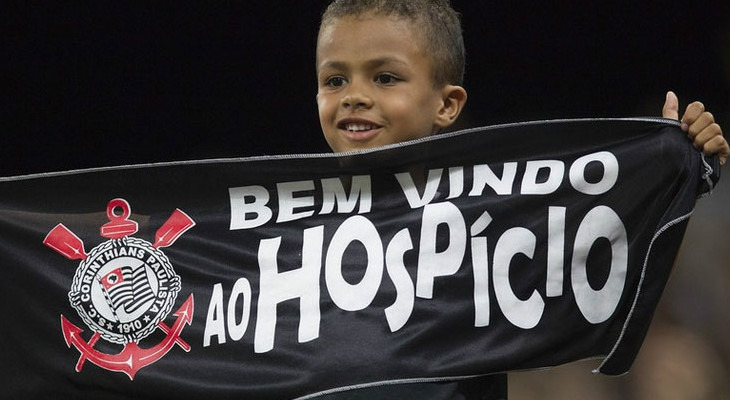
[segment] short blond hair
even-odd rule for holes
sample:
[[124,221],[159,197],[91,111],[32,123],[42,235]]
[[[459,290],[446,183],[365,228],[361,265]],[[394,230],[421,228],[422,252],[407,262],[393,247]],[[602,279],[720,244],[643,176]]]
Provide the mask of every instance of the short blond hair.
[[409,21],[422,39],[424,50],[433,61],[433,80],[436,87],[448,84],[462,85],[463,81],[465,65],[465,51],[459,14],[452,8],[449,0],[333,0],[323,13],[320,25],[320,34],[326,25],[339,18],[350,16],[360,16],[368,14],[392,16]]

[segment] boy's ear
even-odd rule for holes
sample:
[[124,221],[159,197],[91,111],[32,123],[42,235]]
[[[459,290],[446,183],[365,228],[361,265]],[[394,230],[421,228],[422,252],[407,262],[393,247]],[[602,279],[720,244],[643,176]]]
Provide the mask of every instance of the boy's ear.
[[454,123],[462,111],[467,99],[467,92],[463,87],[455,85],[450,85],[446,84],[442,90],[442,102],[436,116],[434,124],[440,128],[446,128]]

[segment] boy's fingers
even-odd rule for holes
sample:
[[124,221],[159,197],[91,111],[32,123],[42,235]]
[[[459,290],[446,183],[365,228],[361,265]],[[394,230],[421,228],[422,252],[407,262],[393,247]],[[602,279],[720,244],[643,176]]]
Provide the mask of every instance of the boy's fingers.
[[689,136],[695,140],[697,139],[698,135],[706,129],[714,125],[717,126],[711,131],[713,135],[722,134],[719,125],[714,122],[714,116],[709,112],[703,112],[691,122],[689,126],[688,132]]
[[662,117],[670,119],[678,120],[679,118],[678,114],[679,104],[678,99],[675,93],[669,90],[666,95],[665,102],[662,111]]
[[716,137],[722,137],[722,132],[720,126],[716,123],[712,123],[700,131],[694,136],[693,141],[695,147],[699,149],[703,149],[705,145]]
[[705,107],[700,101],[696,101],[687,106],[684,114],[681,119],[682,124],[692,125],[705,111]]
[[725,165],[730,154],[730,147],[727,142],[723,136],[715,136],[710,140],[706,142],[702,148],[703,153],[710,155],[717,154],[719,159],[720,165]]

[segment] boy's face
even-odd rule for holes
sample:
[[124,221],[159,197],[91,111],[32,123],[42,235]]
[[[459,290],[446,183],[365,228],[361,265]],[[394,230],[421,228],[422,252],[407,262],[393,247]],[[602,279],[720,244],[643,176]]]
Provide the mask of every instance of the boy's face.
[[358,17],[346,17],[335,19],[323,27],[317,46],[317,69],[318,89],[317,100],[321,126],[326,139],[333,151],[338,152],[370,148],[428,136],[436,132],[444,124],[439,117],[444,107],[444,88],[436,88],[433,82],[432,61],[422,50],[419,39],[412,30],[409,22],[385,16],[367,15]]

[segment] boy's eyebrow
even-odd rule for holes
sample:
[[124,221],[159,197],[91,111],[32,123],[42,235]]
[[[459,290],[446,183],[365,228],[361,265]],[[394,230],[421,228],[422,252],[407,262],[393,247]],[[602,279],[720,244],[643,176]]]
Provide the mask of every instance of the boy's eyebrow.
[[[398,57],[388,56],[383,57],[379,57],[365,62],[365,67],[369,69],[377,68],[390,63],[400,64],[406,66],[409,64]],[[348,63],[341,61],[324,61],[319,67],[319,69],[329,68],[339,70],[348,70],[349,68]]]
[[382,57],[367,61],[366,65],[371,68],[376,68],[386,64],[394,63],[397,64],[401,64],[407,66],[408,63],[401,59],[396,57],[386,56],[387,57]]

